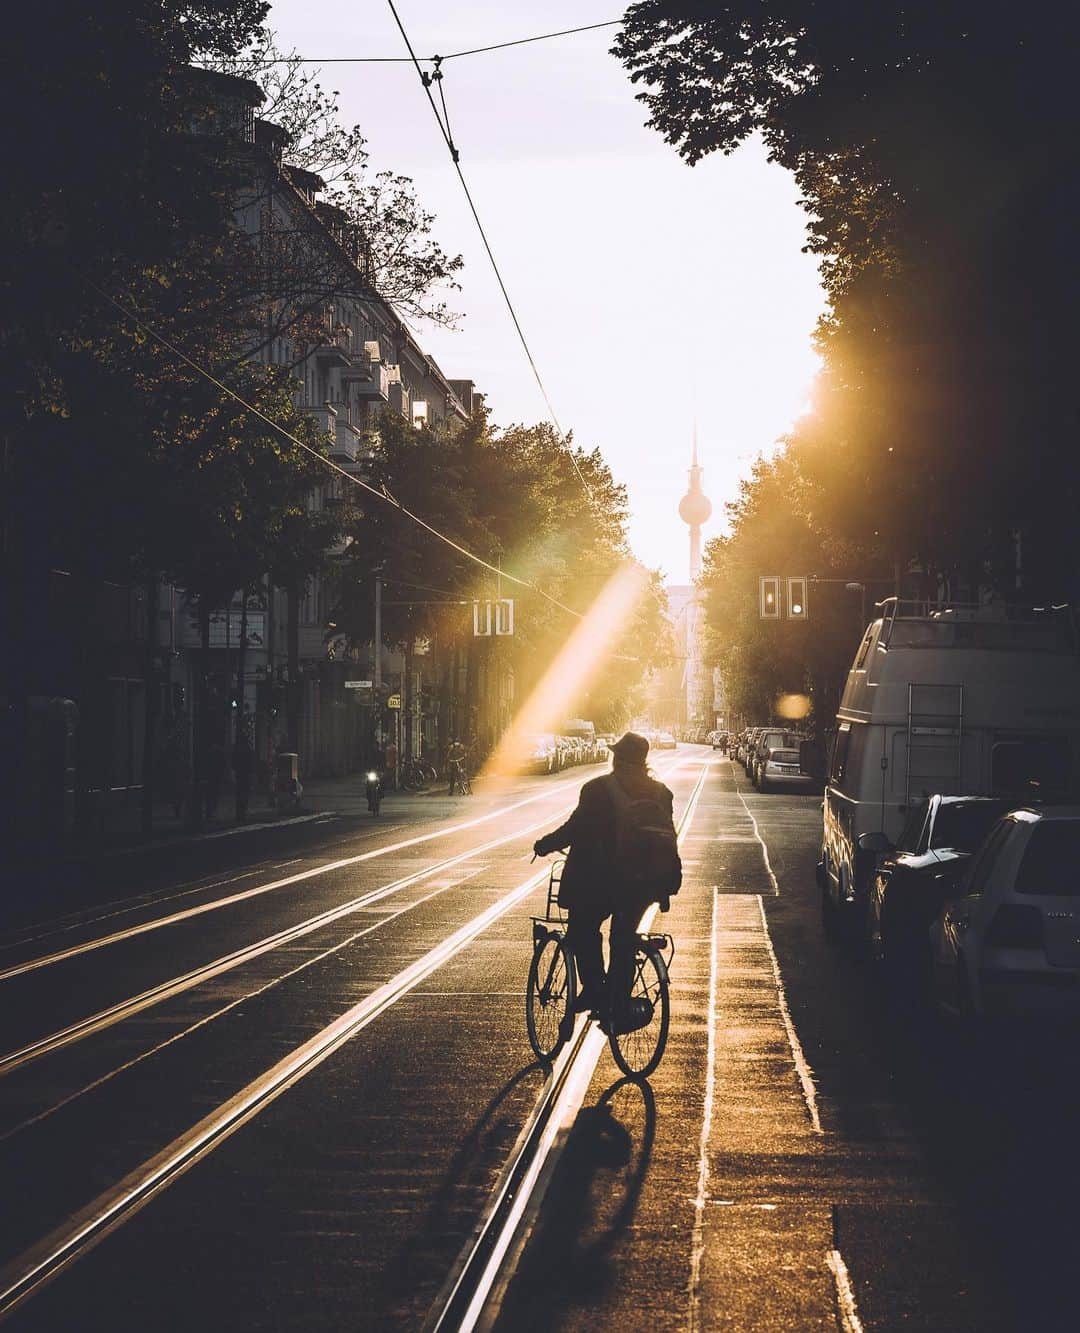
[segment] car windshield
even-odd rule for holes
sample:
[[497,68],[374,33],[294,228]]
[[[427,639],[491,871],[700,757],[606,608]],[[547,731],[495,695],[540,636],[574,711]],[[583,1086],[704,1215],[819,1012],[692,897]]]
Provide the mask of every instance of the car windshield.
[[1042,896],[1080,896],[1080,820],[1063,821],[1043,821],[1036,826],[1025,850],[1018,872],[1015,888],[1018,893]]
[[943,803],[937,813],[931,835],[930,844],[933,849],[948,848],[968,852],[975,851],[998,819],[1010,808],[1008,802],[981,801],[967,802]]
[[769,757],[771,761],[786,764],[799,764],[800,758],[798,750],[773,749],[770,753]]

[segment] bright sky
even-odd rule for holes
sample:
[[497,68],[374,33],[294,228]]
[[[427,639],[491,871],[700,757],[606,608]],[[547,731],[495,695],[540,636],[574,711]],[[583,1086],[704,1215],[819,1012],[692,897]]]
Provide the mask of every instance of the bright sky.
[[[463,170],[560,423],[588,448],[597,445],[631,496],[631,541],[638,557],[679,583],[687,580],[688,534],[676,511],[686,485],[695,416],[706,491],[715,505],[705,538],[722,528],[723,509],[758,453],[768,452],[804,407],[816,364],[809,338],[823,303],[815,259],[803,253],[804,221],[793,180],[752,144],[730,158],[712,157],[691,169],[650,129],[622,66],[608,54],[614,28],[447,62],[443,87]],[[422,203],[437,216],[435,235],[446,250],[466,257],[461,289],[449,303],[466,315],[458,332],[420,328],[420,340],[449,377],[473,379],[487,396],[497,425],[543,420],[544,404],[522,351],[422,88],[410,64],[325,65],[323,85],[340,91],[343,117],[362,126],[374,170],[388,168],[413,177]],[[418,55],[441,54],[617,17],[621,8],[571,0],[519,0],[512,6],[490,0],[399,0],[398,9]],[[270,18],[284,48],[315,56],[406,54],[385,0],[313,6],[306,0],[274,0]]]

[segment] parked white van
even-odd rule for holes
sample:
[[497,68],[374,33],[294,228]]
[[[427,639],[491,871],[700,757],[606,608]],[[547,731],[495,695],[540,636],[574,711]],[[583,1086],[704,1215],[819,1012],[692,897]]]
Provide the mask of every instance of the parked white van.
[[1003,604],[931,606],[891,598],[879,604],[883,615],[869,625],[847,677],[830,751],[824,803],[822,858],[817,868],[826,927],[855,926],[862,920],[870,876],[877,857],[895,842],[911,804],[931,794],[1016,795],[1018,805],[1046,795],[1061,800],[1080,792],[1080,666],[1075,619],[1069,609],[1024,609]]

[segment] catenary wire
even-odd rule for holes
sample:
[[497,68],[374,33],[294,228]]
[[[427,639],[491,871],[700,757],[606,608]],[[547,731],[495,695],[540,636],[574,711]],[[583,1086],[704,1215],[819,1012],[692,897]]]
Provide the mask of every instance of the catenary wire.
[[[418,57],[422,63],[431,63],[485,53],[619,25],[623,20],[617,19],[528,37],[452,53],[444,56]],[[290,63],[295,60],[305,63],[325,64],[338,63],[412,63],[410,57],[339,57],[317,58],[292,55],[262,62],[266,64]]]
[[583,474],[572,449],[567,445],[565,436],[523,331],[460,165],[458,150],[440,114],[431,92],[432,78],[423,71],[393,0],[388,0],[388,4],[423,86],[424,91],[447,147],[474,220],[525,354],[550,416],[562,443],[570,457],[576,474],[591,503],[595,508],[595,499],[592,489]]
[[296,436],[202,366],[152,326],[91,280],[83,277],[88,286],[151,338],[187,365],[192,370],[299,448],[312,456],[328,469],[341,475],[353,484],[394,508],[434,537],[476,564],[514,584],[537,594],[559,609],[578,619],[585,619],[582,613],[562,603],[536,585],[515,576],[485,560],[436,528],[396,499],[384,488],[378,488],[351,473]]

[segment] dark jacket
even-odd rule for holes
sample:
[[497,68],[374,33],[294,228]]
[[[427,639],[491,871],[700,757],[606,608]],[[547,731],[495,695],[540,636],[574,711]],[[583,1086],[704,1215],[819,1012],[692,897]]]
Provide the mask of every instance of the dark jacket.
[[[609,786],[611,774],[586,782],[581,789],[577,807],[564,824],[536,842],[536,849],[542,856],[558,850],[570,849],[563,871],[558,900],[561,906],[615,909],[627,888],[619,883],[615,867],[616,847],[615,808]],[[673,794],[664,784],[632,770],[626,773],[620,772],[617,779],[630,799],[652,798],[670,813],[673,809]]]

